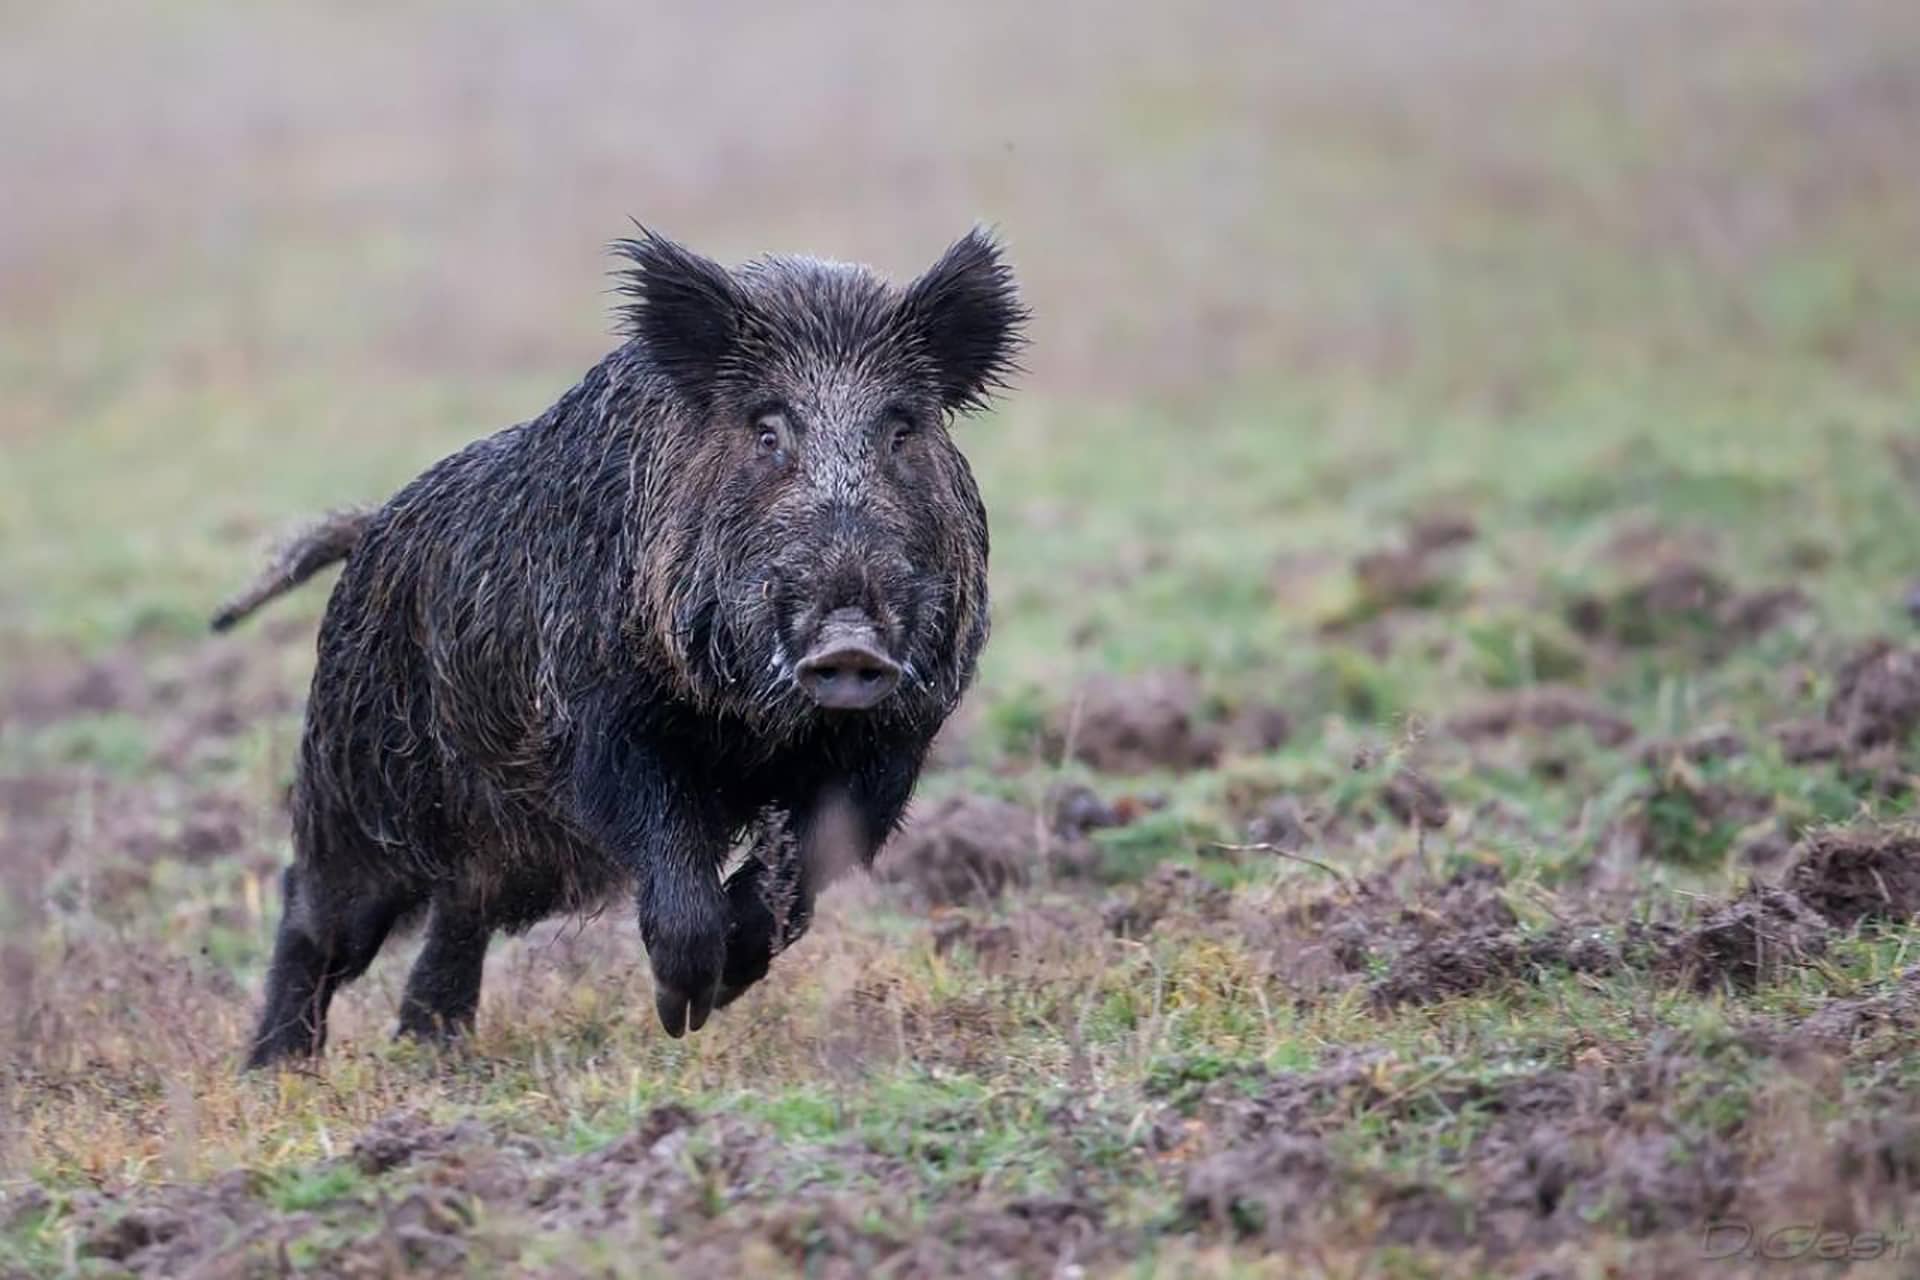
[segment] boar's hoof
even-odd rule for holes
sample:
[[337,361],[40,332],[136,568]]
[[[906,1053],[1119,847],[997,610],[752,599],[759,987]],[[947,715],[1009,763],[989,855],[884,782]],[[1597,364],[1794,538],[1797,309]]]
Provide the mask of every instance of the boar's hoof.
[[656,990],[656,1008],[663,1027],[672,1038],[680,1038],[688,1031],[698,1031],[704,1026],[714,1007],[715,991],[711,988],[696,994],[691,994],[661,983]]

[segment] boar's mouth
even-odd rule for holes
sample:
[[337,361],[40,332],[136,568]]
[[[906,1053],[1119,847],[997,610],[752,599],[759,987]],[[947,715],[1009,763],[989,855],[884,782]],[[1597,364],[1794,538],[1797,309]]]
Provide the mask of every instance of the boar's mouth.
[[862,610],[845,608],[834,611],[823,623],[810,649],[795,665],[793,678],[814,705],[834,711],[866,711],[885,701],[902,682],[902,666],[889,656],[878,628]]

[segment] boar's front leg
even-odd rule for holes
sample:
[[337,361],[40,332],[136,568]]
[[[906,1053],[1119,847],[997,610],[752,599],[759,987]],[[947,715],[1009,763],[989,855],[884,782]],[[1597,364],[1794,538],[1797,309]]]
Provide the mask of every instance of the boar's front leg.
[[920,771],[924,752],[902,751],[875,762],[872,767],[826,785],[795,810],[768,812],[749,858],[726,880],[726,893],[731,920],[723,979],[716,1007],[726,1006],[767,975],[772,959],[804,935],[811,923],[815,893],[853,866],[868,867],[899,822]]
[[677,771],[663,753],[611,725],[605,731],[586,734],[572,773],[580,821],[611,857],[631,870],[635,878],[638,922],[654,976],[657,1012],[665,1030],[675,1038],[703,1026],[717,1000],[726,953],[728,912],[718,873],[729,849],[725,821],[702,804],[703,789]]
[[767,975],[772,958],[803,936],[811,922],[814,886],[807,869],[805,854],[789,814],[780,812],[767,815],[753,849],[739,868],[727,879],[725,887],[730,920],[723,979],[715,1007],[725,1007]]

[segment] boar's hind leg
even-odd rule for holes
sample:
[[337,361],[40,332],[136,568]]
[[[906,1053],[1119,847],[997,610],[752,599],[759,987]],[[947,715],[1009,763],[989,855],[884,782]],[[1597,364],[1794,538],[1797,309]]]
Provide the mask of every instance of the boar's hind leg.
[[327,1010],[335,989],[359,976],[369,966],[394,924],[419,903],[419,895],[408,885],[388,882],[342,889],[319,882],[308,865],[297,861],[283,876],[284,908],[268,977],[265,1005],[246,1065],[251,1070],[283,1059],[317,1054],[325,1044]]
[[492,929],[479,913],[448,897],[435,900],[425,944],[411,972],[400,1009],[399,1035],[432,1042],[447,1042],[472,1029],[478,1005],[485,959]]

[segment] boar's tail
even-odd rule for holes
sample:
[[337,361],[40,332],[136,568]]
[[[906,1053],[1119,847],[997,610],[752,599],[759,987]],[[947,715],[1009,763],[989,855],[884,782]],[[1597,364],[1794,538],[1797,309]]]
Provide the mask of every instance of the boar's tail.
[[278,543],[265,570],[244,590],[230,599],[212,616],[211,625],[214,631],[226,631],[267,603],[299,585],[325,567],[348,557],[358,544],[374,513],[372,509],[356,508],[331,512]]

